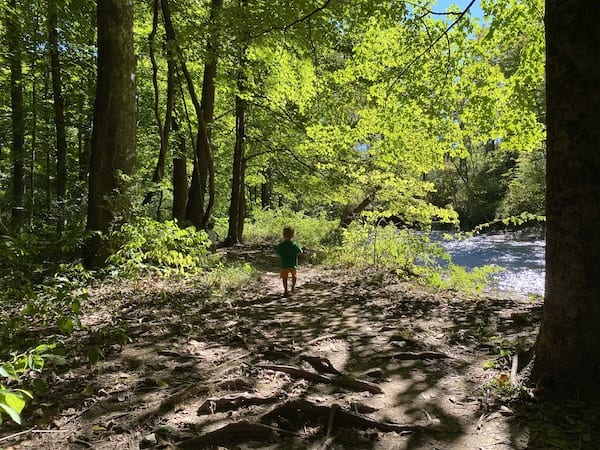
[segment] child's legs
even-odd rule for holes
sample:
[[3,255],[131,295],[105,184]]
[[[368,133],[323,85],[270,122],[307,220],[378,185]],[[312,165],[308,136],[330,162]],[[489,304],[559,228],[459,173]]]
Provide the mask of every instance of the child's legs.
[[283,288],[284,286],[284,292],[287,292],[288,290],[288,278],[286,277],[284,278],[282,278]]
[[296,282],[296,269],[294,268],[285,268],[280,270],[280,277],[281,277],[284,289],[284,292],[288,293],[288,277],[291,276],[292,280],[291,291],[293,292],[295,288]]

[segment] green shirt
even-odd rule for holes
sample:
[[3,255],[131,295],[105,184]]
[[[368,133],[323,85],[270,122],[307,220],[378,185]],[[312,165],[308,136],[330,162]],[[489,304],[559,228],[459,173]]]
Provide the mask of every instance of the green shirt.
[[288,268],[296,268],[298,265],[298,255],[302,253],[302,250],[298,243],[294,241],[282,241],[277,247],[277,253],[281,258],[281,263],[280,267],[283,269]]

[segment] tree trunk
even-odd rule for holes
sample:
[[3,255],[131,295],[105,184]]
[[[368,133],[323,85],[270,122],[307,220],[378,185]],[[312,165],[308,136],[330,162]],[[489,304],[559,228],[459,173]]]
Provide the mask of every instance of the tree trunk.
[[185,153],[185,142],[183,138],[178,139],[179,149],[174,152],[173,161],[173,218],[177,220],[180,224],[184,223],[185,219],[186,205],[188,185],[187,184],[187,173]]
[[348,228],[351,223],[360,216],[365,209],[374,201],[377,191],[378,190],[374,189],[357,205],[346,205],[340,221],[340,226],[343,228]]
[[243,74],[244,66],[242,57],[238,77],[238,89],[239,93],[236,97],[236,137],[233,160],[232,173],[232,183],[229,213],[229,218],[228,235],[223,244],[229,246],[238,244],[242,242],[242,236],[239,231],[243,229],[243,223],[245,212],[245,198],[244,194],[245,190],[244,182],[245,160],[246,125],[247,103],[241,96],[245,88],[244,84],[245,80]]
[[272,207],[273,182],[272,179],[272,168],[267,168],[264,173],[265,178],[265,182],[261,184],[261,205],[262,209],[267,209]]
[[[223,2],[222,0],[212,0],[210,16],[210,22],[212,26],[207,44],[207,50],[204,68],[202,94],[200,107],[204,129],[200,125],[196,142],[196,150],[194,166],[185,217],[199,229],[204,229],[208,223],[214,202],[214,172],[211,143],[212,129],[212,123],[214,118],[215,96],[215,80],[217,72],[218,52],[220,37],[220,14]],[[205,199],[207,193],[209,200]]]
[[536,353],[531,381],[541,381],[561,394],[574,395],[585,400],[600,401],[600,225],[600,203],[597,196],[600,191],[600,129],[597,122],[600,109],[600,61],[597,57],[600,38],[600,3],[586,0],[546,0],[547,85],[547,192],[546,281],[544,315],[535,348]]
[[[159,153],[156,166],[152,178],[152,182],[158,185],[163,180],[166,159],[169,143],[169,137],[171,126],[175,88],[174,79],[172,71],[172,57],[169,44],[167,41],[167,58],[169,61],[166,107],[164,119],[164,123],[160,116],[159,103],[158,68],[156,61],[154,49],[154,41],[158,25],[159,5],[159,0],[154,0],[153,7],[153,23],[152,30],[149,36],[149,50],[152,67],[152,77],[154,92],[154,110],[156,122],[160,140],[160,144]],[[156,192],[151,191],[146,194],[142,204],[149,204]],[[156,216],[160,216],[160,211],[158,211]]]
[[98,0],[97,9],[98,31],[98,74],[92,136],[92,146],[89,181],[87,230],[95,232],[87,243],[84,256],[88,266],[97,266],[103,264],[110,251],[105,244],[106,235],[117,218],[127,213],[131,203],[127,193],[128,187],[122,175],[132,174],[135,156],[136,110],[135,95],[135,58],[133,44],[133,3],[129,0]]
[[64,102],[62,92],[62,81],[59,54],[57,12],[56,0],[48,0],[48,25],[49,47],[52,81],[53,97],[54,119],[56,134],[56,185],[57,205],[58,209],[57,214],[57,229],[60,233],[64,226],[64,202],[66,198],[67,184],[67,171],[66,167],[67,151],[67,145],[64,112]]
[[10,69],[12,136],[12,142],[11,153],[13,168],[12,193],[12,220],[16,227],[22,225],[25,215],[25,210],[24,206],[26,185],[25,176],[25,150],[24,146],[25,126],[21,48],[22,39],[20,22],[19,21],[17,0],[9,0],[10,11],[7,18],[6,29]]
[[[192,175],[192,182],[190,187],[186,210],[186,219],[199,228],[204,228],[209,218],[214,202],[214,165],[210,140],[210,134],[201,105],[197,98],[192,77],[187,68],[186,62],[177,45],[174,27],[171,18],[168,0],[161,0],[164,21],[167,38],[176,50],[178,61],[183,72],[191,99],[194,106],[198,122],[198,130],[194,153],[194,171]],[[211,15],[219,12],[219,8],[214,8],[215,4],[220,4],[220,0],[214,0],[211,9]],[[210,77],[205,76],[204,83],[209,82]],[[207,62],[212,60],[207,55]],[[214,22],[218,21],[213,16]],[[213,61],[216,65],[216,57]],[[205,200],[208,193],[208,201]]]

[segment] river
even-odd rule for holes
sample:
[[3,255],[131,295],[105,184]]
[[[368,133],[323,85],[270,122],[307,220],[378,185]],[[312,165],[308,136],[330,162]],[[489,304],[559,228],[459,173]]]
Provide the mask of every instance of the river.
[[454,263],[470,269],[486,265],[496,265],[502,267],[504,271],[495,275],[495,282],[493,286],[489,286],[489,290],[498,290],[518,293],[544,295],[545,261],[545,241],[542,233],[507,232],[505,233],[483,234],[461,239],[436,241],[440,242],[450,254]]

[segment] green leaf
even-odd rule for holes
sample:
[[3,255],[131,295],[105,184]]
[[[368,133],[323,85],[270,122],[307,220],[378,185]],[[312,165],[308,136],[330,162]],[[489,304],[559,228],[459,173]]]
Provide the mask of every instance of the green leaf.
[[74,314],[79,314],[81,310],[81,305],[79,299],[74,299],[71,305],[71,310],[72,310]]
[[0,367],[0,375],[1,375],[12,380],[18,380],[18,375],[16,370],[12,363],[6,363],[1,366]]
[[22,424],[20,414],[9,406],[4,403],[2,399],[0,399],[0,409],[10,416],[13,421],[20,425]]
[[26,404],[26,400],[21,392],[9,392],[4,395],[4,403],[15,411],[20,414]]
[[67,335],[72,333],[74,328],[72,319],[71,317],[67,317],[62,319],[59,321],[59,328],[62,333]]

